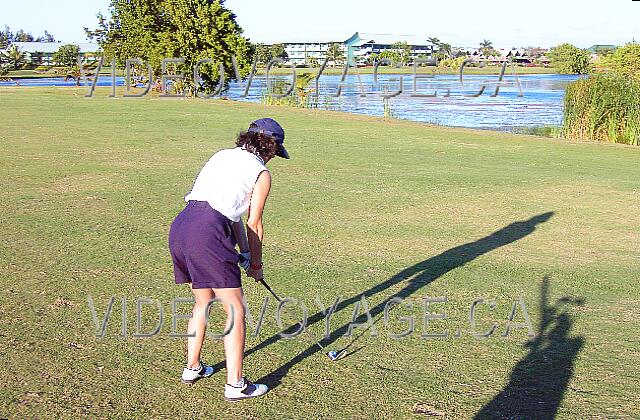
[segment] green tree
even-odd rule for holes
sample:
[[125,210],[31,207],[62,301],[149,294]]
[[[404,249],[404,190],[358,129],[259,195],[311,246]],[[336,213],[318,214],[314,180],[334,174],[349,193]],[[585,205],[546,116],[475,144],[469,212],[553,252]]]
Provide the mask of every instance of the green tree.
[[[440,48],[441,42],[438,37],[429,37],[428,39],[427,37],[427,42],[431,44],[432,48],[431,52],[433,53],[437,53],[438,52]],[[437,54],[436,57],[438,57]]]
[[331,43],[328,48],[327,53],[327,57],[329,62],[334,66],[345,61],[345,54],[341,43]]
[[[122,66],[128,58],[140,58],[151,65],[155,77],[160,77],[163,58],[184,58],[184,64],[176,66],[176,70],[185,74],[184,90],[194,96],[199,89],[210,92],[219,87],[219,64],[223,64],[225,75],[225,82],[235,77],[232,57],[236,57],[239,72],[242,77],[250,72],[250,45],[236,21],[236,16],[228,9],[224,7],[224,0],[112,0],[109,7],[110,19],[98,14],[98,28],[94,30],[85,29],[88,37],[98,42],[107,57],[115,57]],[[197,87],[193,78],[193,70],[198,62],[205,59],[212,59],[211,63],[202,65],[198,70],[203,84]]]
[[487,56],[495,55],[495,50],[491,41],[484,39],[480,44],[480,50],[483,55],[489,57]]
[[2,56],[4,61],[15,70],[18,70],[23,67],[26,62],[26,54],[19,48],[15,44],[6,51],[0,53]]
[[566,43],[551,49],[547,55],[550,61],[551,66],[557,69],[558,72],[562,74],[585,74],[589,72],[591,68],[590,55],[588,51],[576,47],[570,44]]
[[441,42],[438,46],[438,47],[434,55],[438,60],[442,60],[449,59],[453,58],[453,49],[451,45],[450,44]]
[[426,39],[433,47],[434,56],[439,60],[449,59],[454,57],[453,47],[448,43],[443,42],[436,37],[430,37]]
[[38,51],[34,51],[36,52],[30,54],[31,64],[36,65],[34,66],[39,66],[43,64],[45,56],[43,52]]
[[375,65],[380,58],[379,54],[377,53],[372,53],[367,57],[366,62],[366,64]]
[[483,48],[493,48],[492,42],[486,39],[480,43],[480,47]]
[[604,57],[600,58],[600,65],[606,70],[622,76],[626,78],[640,80],[640,44],[633,42],[618,48],[610,54]]
[[392,49],[395,50],[398,54],[399,59],[398,60],[402,66],[410,62],[412,54],[412,47],[406,42],[397,42],[392,45]]
[[386,49],[381,52],[380,51],[379,58],[380,60],[384,59],[388,60],[392,63],[396,64],[400,62],[401,62],[401,55],[399,51],[394,49]]
[[271,61],[272,57],[270,48],[263,44],[260,43],[253,45],[253,52],[254,58],[258,64],[265,65]]
[[14,41],[17,42],[32,42],[34,41],[34,37],[29,33],[25,32],[23,29],[19,29],[15,34],[14,37]]
[[56,42],[56,41],[55,37],[46,30],[44,31],[44,35],[37,38],[36,37],[36,42]]
[[283,44],[273,44],[270,48],[270,53],[271,57],[270,60],[274,58],[279,58],[285,60],[288,58],[288,55]]
[[4,55],[0,53],[0,79],[2,79],[2,76],[6,75],[8,72],[8,67],[6,64],[6,59]]
[[13,34],[8,26],[5,25],[4,31],[0,31],[0,49],[3,49],[7,47],[13,40]]
[[53,56],[53,62],[56,64],[67,68],[77,66],[78,56],[80,55],[79,46],[72,44],[67,44],[60,47]]

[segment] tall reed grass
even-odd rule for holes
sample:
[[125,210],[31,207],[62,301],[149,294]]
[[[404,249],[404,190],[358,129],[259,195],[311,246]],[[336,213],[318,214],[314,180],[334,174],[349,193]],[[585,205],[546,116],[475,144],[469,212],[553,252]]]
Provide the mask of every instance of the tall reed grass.
[[614,74],[594,74],[587,78],[578,80],[570,84],[567,90],[565,98],[564,122],[563,137],[571,139],[584,139],[636,145],[640,144],[640,82]]

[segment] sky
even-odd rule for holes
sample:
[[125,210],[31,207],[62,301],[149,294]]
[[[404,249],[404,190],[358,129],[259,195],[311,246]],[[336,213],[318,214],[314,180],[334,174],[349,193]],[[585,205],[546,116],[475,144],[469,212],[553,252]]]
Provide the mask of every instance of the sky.
[[[350,1],[346,0],[324,0],[306,3],[299,0],[227,0],[225,4],[234,12],[245,33],[253,42],[304,41],[344,41],[357,31],[362,32],[435,37],[454,46],[473,47],[485,39],[492,41],[494,46],[504,48],[530,46],[552,47],[565,41],[584,48],[596,44],[623,44],[635,39],[640,42],[640,1],[624,0],[539,0],[533,1],[497,0],[458,0],[454,1],[398,0],[392,2],[385,0]],[[36,36],[47,30],[63,42],[86,42],[83,27],[96,27],[96,12],[107,12],[109,0],[50,0],[30,1],[0,0],[0,26],[9,25],[14,31],[20,27]]]

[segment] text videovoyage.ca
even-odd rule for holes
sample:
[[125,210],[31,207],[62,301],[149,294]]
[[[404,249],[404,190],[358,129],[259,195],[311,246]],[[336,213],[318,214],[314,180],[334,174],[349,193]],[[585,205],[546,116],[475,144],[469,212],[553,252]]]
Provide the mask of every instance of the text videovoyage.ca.
[[[200,60],[194,65],[192,75],[197,97],[204,99],[214,98],[223,94],[227,85],[225,66],[221,63],[215,63],[212,59],[206,58]],[[138,98],[146,96],[151,91],[154,75],[151,65],[138,58],[125,60],[125,98]],[[403,94],[405,76],[398,75],[396,90],[380,89],[379,76],[379,66],[384,65],[393,65],[390,59],[379,59],[373,67],[374,84],[367,86],[359,79],[357,88],[358,94],[363,97],[374,95],[387,99]],[[165,98],[178,98],[186,96],[186,90],[179,93],[171,93],[171,85],[185,80],[187,76],[183,73],[171,74],[167,71],[169,65],[176,66],[185,66],[185,58],[164,58],[162,62],[162,74],[159,80],[162,92],[159,96]],[[438,90],[419,91],[419,82],[434,79],[435,73],[419,73],[420,65],[437,66],[437,59],[416,58],[413,62],[412,86],[411,98],[434,98],[439,96]],[[236,81],[241,91],[240,98],[248,97],[257,69],[257,61],[253,62],[252,70],[247,77],[242,77],[235,57],[231,59]],[[218,65],[219,78],[214,89],[209,93],[205,93],[202,84],[203,79],[201,73],[202,65]],[[141,92],[132,93],[133,66],[146,67],[147,72],[145,85]],[[84,84],[89,86],[89,91],[84,97],[92,98],[97,86],[98,77],[93,77],[90,84],[81,56],[77,58],[80,71],[80,78],[84,80]],[[340,97],[349,85],[345,83],[353,68],[357,75],[357,68],[345,63],[340,81],[332,97]],[[270,93],[273,98],[283,98],[294,94],[297,77],[296,66],[290,66],[291,76],[289,87],[280,93]],[[504,80],[508,64],[505,60],[494,84],[494,90],[490,97],[497,97],[501,86],[511,85]],[[320,80],[329,62],[326,58],[314,78],[315,88],[309,95],[317,98],[320,93]],[[269,87],[274,78],[271,72],[274,66],[285,65],[284,59],[274,58],[266,66],[266,86]],[[464,89],[464,68],[477,62],[470,58],[463,61],[459,67],[458,76],[460,87]],[[117,66],[114,58],[111,63],[111,93],[108,97],[116,97],[116,78]],[[524,94],[516,71],[516,67],[512,65],[514,81],[518,91],[518,96],[523,98]],[[461,94],[465,97],[480,97],[488,87],[483,84],[474,92]],[[95,72],[98,76],[104,66],[105,58],[100,56]],[[447,88],[440,96],[451,97],[451,89]]]
[[[379,338],[377,323],[383,319],[383,328],[388,331],[385,335],[393,339],[401,339],[414,335],[418,329],[422,339],[434,339],[461,338],[463,334],[461,329],[450,330],[444,323],[448,323],[447,307],[450,303],[447,297],[423,297],[420,304],[395,296],[371,308],[366,296],[360,296],[345,300],[339,297],[329,306],[325,305],[317,295],[314,302],[320,310],[309,317],[309,310],[302,299],[286,298],[280,300],[275,308],[275,320],[282,338],[293,339],[302,335],[309,325],[324,323],[324,338],[339,335],[351,337],[356,329]],[[170,317],[171,329],[170,337],[181,338],[192,336],[188,333],[178,332],[178,321],[191,319],[191,314],[181,314],[179,308],[194,304],[193,298],[173,298],[170,304],[170,316],[165,316],[165,309],[161,302],[147,298],[128,299],[124,296],[121,300],[121,322],[120,337],[149,338],[160,335],[166,320]],[[536,336],[523,297],[498,305],[495,300],[477,298],[465,310],[469,329],[464,334],[480,339],[495,337],[509,337],[513,330],[524,330],[529,338]],[[245,300],[241,311],[234,311],[231,305],[231,321],[226,330],[220,333],[208,331],[207,335],[216,339],[221,339],[230,332],[234,324],[234,313],[244,312],[253,337],[258,337],[262,328],[268,321],[270,297],[265,297],[257,317],[253,317]],[[99,316],[93,297],[87,296],[88,306],[95,326],[97,338],[107,338],[107,328],[118,299],[114,296],[109,298],[104,315]],[[335,313],[347,308],[352,309],[350,320],[332,332],[331,323]],[[492,315],[498,307],[511,309],[500,326]],[[135,305],[136,333],[130,334],[128,330],[128,313]],[[218,298],[210,300],[206,313],[209,322],[210,311],[216,305],[223,305]]]

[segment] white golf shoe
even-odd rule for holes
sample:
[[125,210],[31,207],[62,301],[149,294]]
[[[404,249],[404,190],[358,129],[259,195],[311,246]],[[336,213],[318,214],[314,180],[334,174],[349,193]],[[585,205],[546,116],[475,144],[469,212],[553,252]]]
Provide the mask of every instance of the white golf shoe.
[[235,386],[227,384],[225,386],[225,399],[230,402],[235,402],[243,399],[257,397],[263,395],[268,392],[268,387],[263,384],[254,384],[244,377]]
[[213,367],[203,364],[201,361],[197,368],[190,369],[192,368],[185,367],[181,378],[182,382],[190,385],[194,384],[198,379],[209,377],[214,373]]

